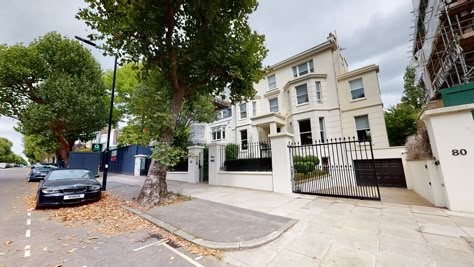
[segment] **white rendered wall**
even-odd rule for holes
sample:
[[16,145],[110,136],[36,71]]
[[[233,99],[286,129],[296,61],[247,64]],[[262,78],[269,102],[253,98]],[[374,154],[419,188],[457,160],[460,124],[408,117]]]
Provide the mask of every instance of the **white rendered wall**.
[[179,181],[186,182],[193,182],[191,181],[190,180],[190,176],[189,178],[188,172],[167,172],[167,174],[166,179],[169,180]]
[[[454,211],[469,212],[474,213],[474,115],[471,113],[474,108],[474,104],[469,104],[457,106],[440,108],[426,111],[421,116],[427,128],[431,144],[434,157],[439,161],[439,165],[441,172],[440,181],[444,184],[446,199],[446,203],[449,209]],[[465,155],[460,154],[462,149]]]
[[272,172],[229,172],[221,171],[217,173],[218,181],[217,185],[224,186],[229,186],[245,188],[261,190],[269,191],[273,191],[273,179]]

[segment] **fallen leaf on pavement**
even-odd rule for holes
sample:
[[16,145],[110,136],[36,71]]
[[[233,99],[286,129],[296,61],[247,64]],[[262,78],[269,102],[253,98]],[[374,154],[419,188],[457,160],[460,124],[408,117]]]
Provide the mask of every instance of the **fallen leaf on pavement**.
[[74,248],[68,251],[66,252],[69,254],[74,252],[78,249],[76,248]]
[[9,240],[5,242],[4,241],[4,245],[9,245],[13,243],[13,241]]

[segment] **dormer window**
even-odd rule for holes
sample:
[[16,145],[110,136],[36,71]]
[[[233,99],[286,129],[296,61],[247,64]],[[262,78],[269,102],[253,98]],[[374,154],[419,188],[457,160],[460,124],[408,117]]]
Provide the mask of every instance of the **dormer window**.
[[293,67],[293,75],[295,78],[306,74],[314,72],[313,60],[312,59],[308,61]]

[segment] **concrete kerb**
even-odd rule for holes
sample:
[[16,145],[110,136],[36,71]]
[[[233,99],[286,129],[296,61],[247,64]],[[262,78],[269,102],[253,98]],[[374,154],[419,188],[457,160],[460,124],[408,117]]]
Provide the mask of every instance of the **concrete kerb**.
[[295,219],[290,220],[289,222],[282,226],[277,230],[263,237],[252,240],[237,242],[219,242],[207,240],[200,238],[194,236],[165,222],[162,221],[145,213],[127,206],[121,206],[126,210],[139,216],[149,221],[171,233],[181,238],[197,245],[212,249],[215,249],[227,251],[247,249],[255,248],[269,243],[273,241],[282,235],[286,231],[299,221]]

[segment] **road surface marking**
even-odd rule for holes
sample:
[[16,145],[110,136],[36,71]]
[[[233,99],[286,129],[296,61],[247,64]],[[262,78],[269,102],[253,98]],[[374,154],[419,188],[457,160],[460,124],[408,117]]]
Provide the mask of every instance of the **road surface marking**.
[[31,216],[31,212],[29,212],[28,211],[27,216]]
[[204,267],[204,266],[197,262],[192,259],[181,252],[173,248],[167,244],[165,243],[161,244],[180,256],[184,259],[192,264],[197,267]]
[[31,225],[31,219],[27,219],[27,221],[26,225]]
[[25,233],[26,238],[29,238],[31,236],[31,232],[28,228],[28,230],[26,230],[26,235]]
[[29,257],[30,255],[30,245],[26,245],[25,248],[24,257]]
[[168,241],[166,240],[163,240],[159,241],[143,246],[132,250],[135,252],[143,249],[148,247],[156,245],[157,246],[162,244]]

